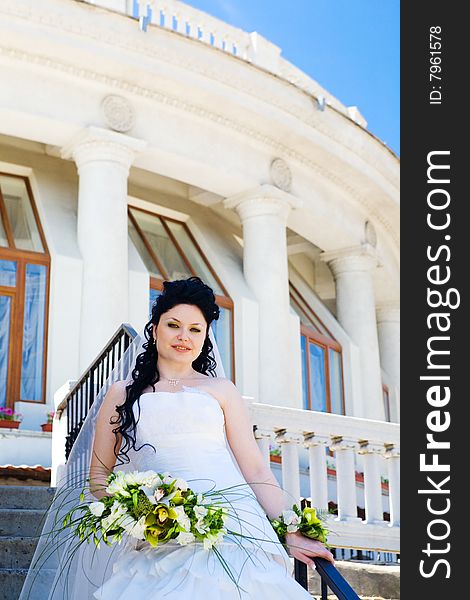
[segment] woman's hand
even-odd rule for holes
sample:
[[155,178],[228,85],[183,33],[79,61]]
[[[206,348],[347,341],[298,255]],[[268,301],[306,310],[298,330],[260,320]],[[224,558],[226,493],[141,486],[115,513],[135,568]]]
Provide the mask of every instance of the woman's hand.
[[304,536],[298,532],[286,534],[286,544],[288,548],[290,556],[297,559],[314,568],[316,567],[311,557],[320,557],[334,563],[334,558],[332,554],[322,543]]

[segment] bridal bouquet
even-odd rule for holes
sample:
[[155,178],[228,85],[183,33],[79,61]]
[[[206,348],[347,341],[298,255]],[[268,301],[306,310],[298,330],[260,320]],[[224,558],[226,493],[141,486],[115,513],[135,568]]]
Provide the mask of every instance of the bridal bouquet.
[[124,533],[139,540],[144,540],[154,547],[174,539],[178,544],[185,545],[197,541],[202,542],[205,549],[209,549],[223,538],[227,532],[224,526],[227,518],[227,510],[217,502],[211,500],[210,495],[197,494],[189,488],[185,480],[171,477],[169,473],[162,474],[152,471],[126,473],[118,470],[108,476],[106,491],[109,495],[90,503],[86,502],[84,492],[80,497],[80,503],[67,513],[63,521],[64,527],[70,527],[81,542],[93,541],[98,549],[102,541],[108,545],[121,542]]
[[316,540],[327,545],[327,536],[329,532],[325,527],[322,520],[319,515],[322,514],[314,508],[305,506],[302,510],[294,504],[291,510],[284,510],[281,515],[275,519],[271,520],[272,525],[277,534],[280,541],[285,545],[285,539],[286,533],[292,533],[298,531],[308,538]]

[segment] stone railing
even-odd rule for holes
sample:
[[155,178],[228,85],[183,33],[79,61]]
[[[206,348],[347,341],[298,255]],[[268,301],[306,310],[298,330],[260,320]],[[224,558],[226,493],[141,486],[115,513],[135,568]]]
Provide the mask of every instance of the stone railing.
[[146,31],[149,24],[157,26],[199,41],[251,63],[270,72],[301,89],[315,98],[322,109],[326,105],[331,106],[361,126],[366,127],[366,122],[355,106],[353,111],[344,105],[331,95],[315,81],[282,57],[280,48],[256,32],[246,32],[178,0],[83,0],[84,2],[138,19],[142,30]]
[[[300,479],[299,448],[304,447],[308,452],[310,497],[312,506],[323,509],[328,509],[328,481],[327,448],[334,453],[336,465],[337,516],[329,516],[330,542],[332,546],[398,552],[399,544],[400,507],[399,503],[400,479],[399,426],[395,424],[358,418],[252,403],[249,407],[257,441],[266,461],[270,462],[270,445],[274,442],[280,445],[282,461],[282,486],[292,498],[301,498]],[[364,475],[365,520],[358,517],[356,467],[360,461]],[[388,483],[390,521],[384,521],[384,501],[382,493],[382,477],[385,472]]]

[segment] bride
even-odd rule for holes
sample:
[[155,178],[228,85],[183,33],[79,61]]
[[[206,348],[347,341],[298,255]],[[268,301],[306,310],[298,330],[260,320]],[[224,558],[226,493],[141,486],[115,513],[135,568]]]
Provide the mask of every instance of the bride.
[[[255,441],[247,409],[237,388],[228,378],[215,376],[216,363],[211,355],[215,350],[210,325],[220,315],[213,291],[196,276],[185,280],[167,281],[152,309],[151,319],[145,328],[145,342],[129,378],[115,383],[108,390],[94,419],[95,427],[89,476],[91,493],[98,499],[105,495],[106,478],[113,469],[152,470],[185,479],[195,492],[228,489],[231,510],[226,526],[229,532],[217,546],[223,561],[197,543],[181,546],[172,541],[154,548],[144,542],[127,541],[117,553],[111,553],[103,560],[82,556],[78,562],[86,577],[76,575],[70,585],[56,588],[69,591],[50,594],[50,598],[117,600],[143,595],[149,600],[189,598],[193,600],[270,599],[308,599],[312,597],[292,577],[291,564],[269,521],[291,507],[298,499],[288,498],[278,484]],[[285,535],[288,554],[313,567],[313,557],[321,557],[333,562],[332,554],[323,545],[296,532]],[[26,600],[27,579],[21,598]]]

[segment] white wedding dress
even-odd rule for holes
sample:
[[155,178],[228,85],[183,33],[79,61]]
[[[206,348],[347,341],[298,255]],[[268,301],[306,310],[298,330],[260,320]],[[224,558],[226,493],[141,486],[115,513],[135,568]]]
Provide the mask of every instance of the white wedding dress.
[[[186,387],[176,392],[161,391],[144,393],[140,399],[140,416],[136,431],[136,449],[143,444],[152,444],[155,450],[147,445],[132,453],[132,468],[140,470],[153,470],[186,479],[190,488],[198,492],[228,488],[226,498],[231,502],[230,515],[226,524],[227,529],[239,532],[254,539],[248,539],[227,535],[218,547],[231,577],[213,551],[205,550],[200,542],[180,546],[173,540],[154,549],[144,542],[124,549],[112,566],[112,573],[92,595],[96,600],[128,600],[132,598],[159,600],[263,600],[311,600],[310,594],[299,585],[292,576],[292,564],[250,487],[246,483],[227,446],[224,428],[224,414],[216,398],[209,393],[193,387]],[[134,405],[137,419],[139,409]]]

